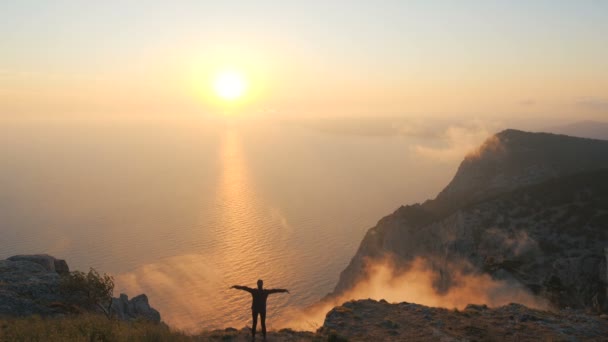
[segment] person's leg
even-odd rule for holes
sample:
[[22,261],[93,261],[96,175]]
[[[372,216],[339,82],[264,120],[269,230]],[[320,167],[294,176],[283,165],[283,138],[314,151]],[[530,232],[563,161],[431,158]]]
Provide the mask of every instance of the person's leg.
[[252,327],[252,340],[255,340],[256,329],[257,323],[257,318],[258,314],[257,312],[252,310],[252,316],[253,320]]
[[266,327],[265,322],[266,312],[260,312],[261,324],[262,328],[263,338],[266,339]]

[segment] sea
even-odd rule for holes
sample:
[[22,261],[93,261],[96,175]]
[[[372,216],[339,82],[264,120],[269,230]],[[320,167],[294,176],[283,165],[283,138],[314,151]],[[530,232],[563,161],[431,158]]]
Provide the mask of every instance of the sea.
[[229,327],[241,328],[251,323],[250,294],[229,288],[234,284],[255,287],[257,279],[263,279],[266,288],[287,288],[291,293],[271,295],[268,305],[268,325],[298,309],[312,305],[334,289],[340,274],[355,253],[367,230],[400,206],[433,198],[449,181],[458,167],[459,159],[434,158],[429,149],[441,148],[445,142],[436,136],[427,137],[365,129],[365,122],[349,125],[358,129],[335,129],[340,122],[329,125],[280,121],[198,120],[89,120],[66,120],[0,122],[0,260],[15,254],[47,253],[66,260],[72,270],[88,271],[90,267],[114,277],[116,294],[125,293],[130,297],[146,292],[152,306],[160,311],[164,322],[177,329],[191,331]]

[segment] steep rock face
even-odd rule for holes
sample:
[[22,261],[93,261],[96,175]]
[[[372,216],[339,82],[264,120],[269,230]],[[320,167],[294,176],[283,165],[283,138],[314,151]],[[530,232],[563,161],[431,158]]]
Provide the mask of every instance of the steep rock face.
[[[70,312],[69,301],[60,291],[61,276],[69,272],[69,267],[65,260],[55,258],[45,254],[19,255],[10,257],[5,260],[0,260],[0,315],[15,316],[28,316],[34,314],[49,316]],[[147,296],[144,294],[137,296],[130,300],[122,293],[120,298],[113,298],[113,312],[117,318],[126,320],[141,318],[160,323],[160,313],[149,305]]]
[[601,311],[608,310],[606,256],[605,250],[608,246],[608,170],[608,142],[544,134],[538,134],[507,130],[488,140],[476,155],[467,157],[449,186],[434,200],[401,208],[378,222],[377,226],[369,230],[362,242],[358,251],[342,274],[333,294],[338,295],[349,289],[365,276],[365,261],[391,255],[405,267],[415,258],[422,257],[430,261],[431,266],[439,276],[434,285],[439,293],[448,290],[452,283],[451,276],[454,262],[465,264],[469,272],[486,272],[496,279],[516,281],[557,306],[583,307]]

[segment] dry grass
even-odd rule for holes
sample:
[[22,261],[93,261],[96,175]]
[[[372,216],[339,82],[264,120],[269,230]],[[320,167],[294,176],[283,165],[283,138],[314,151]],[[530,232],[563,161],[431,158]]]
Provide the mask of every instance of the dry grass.
[[[185,341],[251,341],[251,335],[249,329],[237,330],[232,328],[210,331],[204,331],[194,336],[170,329],[167,325],[143,321],[129,322],[114,320],[108,320],[104,315],[83,314],[67,316],[62,318],[43,318],[39,316],[33,316],[22,318],[0,318],[0,342],[35,342],[39,341],[50,342],[78,341],[89,342],[100,342],[104,341],[113,342],[134,341],[155,342],[174,341],[178,342]],[[303,341],[321,341],[332,340],[332,336],[323,336],[308,332],[301,332],[284,329],[280,331],[270,331],[268,335],[268,341],[298,342]],[[262,340],[260,331],[258,340]]]
[[0,341],[47,341],[51,342],[68,341],[148,341],[152,342],[165,341],[195,341],[195,338],[170,329],[164,325],[141,321],[137,322],[127,322],[108,319],[101,315],[84,314],[86,315],[69,316],[62,318],[42,318],[38,316],[34,316],[23,318],[0,318]]

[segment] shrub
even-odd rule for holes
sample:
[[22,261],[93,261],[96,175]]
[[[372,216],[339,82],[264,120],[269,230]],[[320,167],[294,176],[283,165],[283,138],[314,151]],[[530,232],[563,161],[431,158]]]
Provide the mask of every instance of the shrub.
[[76,305],[88,307],[96,307],[102,310],[107,317],[111,319],[112,294],[113,296],[114,282],[113,277],[106,274],[100,275],[95,269],[91,268],[88,273],[79,271],[75,271],[63,276],[61,281],[60,288],[61,292],[71,301]]

